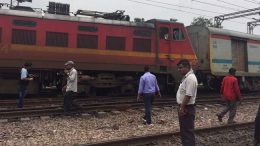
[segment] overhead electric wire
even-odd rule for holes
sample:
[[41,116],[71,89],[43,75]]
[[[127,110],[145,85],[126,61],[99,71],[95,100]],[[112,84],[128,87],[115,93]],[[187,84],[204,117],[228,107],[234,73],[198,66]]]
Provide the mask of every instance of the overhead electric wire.
[[250,3],[259,4],[260,4],[260,2],[258,2],[250,0],[243,0]]
[[[136,3],[145,4],[143,5],[148,5],[152,6],[166,9],[176,11],[178,11],[191,14],[195,15],[202,16],[210,18],[214,17],[213,16],[203,15],[196,13],[182,10],[170,8],[169,7],[161,6],[149,3],[142,2],[134,0],[126,0],[128,1]],[[243,24],[247,24],[245,23],[241,23],[241,22],[227,20],[227,21]]]
[[191,0],[202,4],[209,5],[215,7],[223,8],[226,9],[230,10],[231,9],[237,11],[241,11],[238,9],[232,8],[223,6],[210,3],[199,1],[201,0]]
[[[211,11],[206,10],[202,9],[188,7],[186,6],[182,6],[169,3],[164,2],[160,2],[153,0],[145,0],[148,1],[161,4],[173,6],[185,8],[190,9],[202,11],[207,12],[218,14],[225,14],[227,13],[222,13]],[[245,17],[243,18],[250,19],[251,21],[252,18]],[[225,3],[227,3],[221,0],[217,0]],[[228,3],[226,4],[229,4],[234,6],[234,4]],[[241,6],[235,5],[236,6],[241,8]],[[245,9],[247,9],[246,7]]]
[[[211,3],[203,2],[199,0],[191,0],[193,1],[204,4],[212,6],[219,7],[227,8],[229,7],[219,6],[221,5],[216,5]],[[248,19],[252,19],[254,18],[249,18],[245,16],[243,16],[244,18]],[[240,11],[241,10],[236,9],[235,10]],[[233,9],[234,11],[234,9],[233,8],[229,8],[229,9]],[[223,0],[219,0],[217,1],[221,1]],[[225,1],[225,3],[226,3],[226,2]],[[233,3],[233,5],[234,5],[234,4]]]
[[[207,12],[218,14],[220,13],[218,12],[205,10],[203,9],[194,8],[185,6],[177,5],[169,3],[156,1],[154,0],[147,0],[145,1],[150,1],[155,3],[164,4],[166,5],[179,7],[189,9],[197,10]],[[223,12],[222,14],[224,14]]]
[[223,0],[216,0],[222,2],[226,4],[238,7],[245,9],[249,9],[248,8],[240,6],[235,4],[229,3]]
[[250,0],[258,3],[260,3],[260,1],[254,0]]
[[[241,10],[229,7],[218,5],[211,3],[205,2],[198,0],[190,0],[192,1],[200,3],[207,5],[214,6],[214,7],[218,7],[230,10],[230,9],[238,11],[239,11]],[[221,1],[227,4],[234,5],[232,6],[237,6],[241,7],[241,6],[226,2],[222,0],[217,0],[220,1]],[[251,2],[251,3],[253,2],[249,0],[245,0],[243,1]],[[260,2],[258,3],[256,4],[260,4]],[[247,7],[246,9],[248,9]]]
[[[173,6],[185,8],[190,9],[202,11],[207,12],[218,14],[227,14],[225,13],[221,13],[213,11],[203,10],[205,9],[192,8],[190,7],[177,5],[169,3],[164,2],[160,2],[153,0],[145,0],[147,1],[151,1],[151,2],[163,4]],[[238,7],[245,8],[237,5],[236,5],[234,5]],[[221,1],[223,2],[225,1],[219,0],[217,1]],[[251,19],[253,18],[249,18],[247,19]],[[228,3],[231,5],[233,4]],[[246,7],[245,9],[247,9]]]
[[232,8],[223,6],[210,3],[199,1],[201,0],[191,0],[193,1],[204,4],[216,7],[220,7],[221,8],[230,10],[231,9],[237,11],[239,11],[239,9],[236,9]]
[[[227,4],[238,7],[246,9],[249,9],[238,5],[237,5],[223,1],[224,0],[216,0],[222,2],[226,4]],[[251,18],[244,16],[244,18],[250,19],[254,19],[252,18]]]
[[136,2],[134,3],[139,3],[152,6],[163,8],[171,10],[180,11],[186,13],[193,14],[201,16],[209,17],[213,17],[211,16],[203,15],[196,13],[182,10],[177,9],[173,9],[168,7],[161,6],[149,3],[142,2],[134,0],[128,0],[126,1]]

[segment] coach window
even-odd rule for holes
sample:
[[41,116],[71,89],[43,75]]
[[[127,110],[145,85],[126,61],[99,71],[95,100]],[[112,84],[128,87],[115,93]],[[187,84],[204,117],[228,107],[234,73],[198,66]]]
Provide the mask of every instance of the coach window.
[[173,28],[173,40],[184,40],[184,35],[183,31],[179,28]]
[[78,31],[92,32],[97,32],[98,30],[98,28],[94,26],[78,26]]
[[23,20],[14,20],[13,23],[14,25],[19,26],[31,27],[35,27],[37,24],[37,23],[33,21]]
[[133,49],[134,51],[143,52],[151,52],[151,39],[144,39],[138,38],[134,38],[133,43]]
[[36,31],[32,30],[27,30],[17,29],[13,29],[12,32],[12,43],[15,44],[20,44],[31,45],[35,45],[36,43]]
[[106,49],[111,50],[125,50],[125,45],[126,39],[123,37],[117,37],[111,36],[107,36],[106,39]]
[[160,39],[169,40],[169,29],[166,27],[160,27]]
[[151,37],[152,35],[152,31],[150,30],[137,29],[133,31],[133,33],[135,36],[144,37]]
[[94,35],[78,34],[77,39],[77,47],[80,48],[96,49],[98,48],[98,36]]
[[63,47],[68,47],[68,33],[54,32],[47,32],[46,35],[46,46],[50,46]]

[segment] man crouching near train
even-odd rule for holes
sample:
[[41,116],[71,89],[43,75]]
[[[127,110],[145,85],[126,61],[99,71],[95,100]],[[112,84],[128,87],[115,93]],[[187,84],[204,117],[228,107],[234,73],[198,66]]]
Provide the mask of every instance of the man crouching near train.
[[69,116],[73,114],[72,111],[72,107],[77,109],[77,115],[78,113],[79,105],[75,103],[76,102],[73,99],[75,95],[76,97],[77,89],[78,76],[77,71],[74,67],[74,62],[72,61],[68,61],[64,64],[65,66],[65,71],[64,69],[65,75],[66,77],[67,75],[67,84],[62,88],[63,92],[65,92],[64,97],[64,114]]

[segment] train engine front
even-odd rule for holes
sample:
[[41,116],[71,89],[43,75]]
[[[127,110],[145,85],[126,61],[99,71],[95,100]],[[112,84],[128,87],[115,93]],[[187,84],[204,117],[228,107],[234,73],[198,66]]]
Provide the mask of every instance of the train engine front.
[[30,83],[29,88],[29,93],[36,94],[51,89],[57,90],[61,89],[63,78],[63,73],[64,63],[68,60],[73,60],[79,72],[79,91],[85,94],[120,95],[136,94],[139,78],[143,73],[143,67],[148,64],[151,68],[151,71],[157,75],[159,85],[163,93],[168,93],[173,91],[176,83],[180,79],[176,65],[181,58],[189,59],[191,62],[196,60],[196,56],[191,46],[184,24],[170,21],[154,19],[146,22],[129,22],[129,17],[116,13],[115,17],[111,14],[100,13],[103,18],[97,18],[89,17],[92,11],[85,11],[81,10],[79,15],[85,15],[88,17],[71,16],[68,14],[59,14],[50,12],[44,13],[40,12],[3,9],[0,9],[0,61],[0,70],[1,78],[0,93],[17,93],[17,83],[19,71],[22,64],[26,61],[31,61],[33,65],[30,73],[37,74],[37,79]]

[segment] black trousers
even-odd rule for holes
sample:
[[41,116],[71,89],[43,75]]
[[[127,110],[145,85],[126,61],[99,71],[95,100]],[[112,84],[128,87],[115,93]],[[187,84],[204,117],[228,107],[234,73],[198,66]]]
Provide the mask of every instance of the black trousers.
[[255,120],[255,132],[254,136],[255,142],[255,146],[260,146],[260,104],[258,110]]
[[[186,105],[187,112],[188,113],[182,116],[180,116],[178,113],[179,120],[180,129],[182,144],[184,146],[195,146],[195,136],[194,132],[195,122],[195,105]],[[178,112],[179,114],[179,109],[178,107]]]
[[75,92],[71,91],[67,91],[64,96],[64,113],[70,113],[73,111],[71,110],[76,110],[78,111],[80,107],[79,104],[76,103],[74,99],[74,98],[76,94]]

